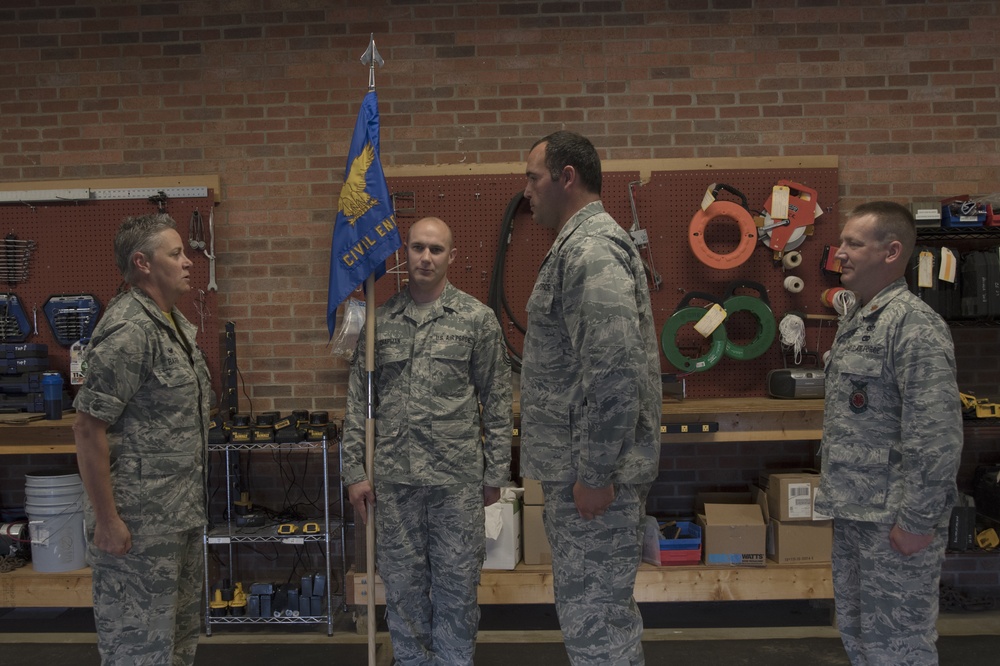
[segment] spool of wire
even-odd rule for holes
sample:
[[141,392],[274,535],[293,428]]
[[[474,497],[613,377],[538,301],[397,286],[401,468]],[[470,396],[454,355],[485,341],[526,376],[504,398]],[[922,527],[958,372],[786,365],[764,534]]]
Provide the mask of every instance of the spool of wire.
[[832,305],[835,311],[842,316],[846,315],[854,306],[856,302],[856,295],[851,291],[845,289],[833,295],[832,301]]
[[801,354],[805,347],[805,325],[804,321],[800,316],[792,314],[786,314],[779,324],[779,334],[782,347],[793,351],[796,365],[801,362]]
[[800,293],[804,288],[804,282],[801,278],[794,276],[790,276],[784,279],[783,285],[786,290],[791,293]]
[[782,264],[785,269],[792,269],[798,267],[802,262],[802,256],[800,252],[796,251],[792,251],[784,254],[782,258]]

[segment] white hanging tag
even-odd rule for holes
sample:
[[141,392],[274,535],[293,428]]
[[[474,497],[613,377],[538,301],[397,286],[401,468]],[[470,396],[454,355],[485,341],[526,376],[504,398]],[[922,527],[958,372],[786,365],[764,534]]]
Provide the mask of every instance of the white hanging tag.
[[950,283],[954,283],[957,275],[957,259],[954,253],[949,248],[941,247],[941,263],[938,276],[939,280],[946,281]]
[[727,316],[726,311],[717,303],[712,305],[701,319],[694,325],[694,329],[704,337],[709,337],[719,325],[723,323]]

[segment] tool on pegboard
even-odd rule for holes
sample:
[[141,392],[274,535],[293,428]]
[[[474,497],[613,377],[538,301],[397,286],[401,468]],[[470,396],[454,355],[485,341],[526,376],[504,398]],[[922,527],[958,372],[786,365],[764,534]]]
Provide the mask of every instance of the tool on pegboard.
[[27,337],[30,331],[29,323],[25,312],[17,296],[10,293],[0,295],[0,342],[23,342]]
[[27,280],[29,272],[29,264],[32,252],[37,248],[35,240],[21,240],[12,232],[6,235],[2,244],[2,252],[0,252],[0,277],[10,286]]
[[[715,366],[724,356],[728,337],[723,322],[727,315],[721,305],[722,300],[708,293],[693,291],[684,295],[673,314],[668,319],[661,330],[661,347],[667,360],[677,369],[687,373],[704,372]],[[678,332],[688,324],[693,324],[696,331],[704,338],[696,346],[698,356],[692,357],[684,353],[677,341]],[[691,301],[697,299],[709,303],[708,307],[692,306]]]
[[815,219],[824,213],[817,200],[817,190],[792,181],[779,179],[763,206],[762,216],[755,218],[761,241],[772,250],[776,261],[781,261],[785,253],[796,249],[801,246],[807,236],[812,234]]
[[203,217],[197,208],[192,212],[189,227],[189,236],[188,243],[192,250],[202,252],[209,261],[209,278],[207,286],[208,291],[217,291],[217,286],[215,278],[214,231],[214,204],[210,210],[208,226],[208,241],[206,241]]
[[198,251],[203,250],[206,246],[204,239],[204,234],[202,218],[199,210],[195,209],[192,213],[189,226],[189,246],[194,250]]
[[654,266],[652,249],[650,245],[647,230],[641,228],[636,206],[635,192],[634,187],[642,185],[641,181],[630,181],[628,185],[628,190],[633,222],[629,232],[637,249],[641,251],[645,250],[646,258],[642,259],[643,264],[653,290],[657,292],[662,284],[662,277],[656,270]]
[[[750,212],[747,197],[734,187],[721,183],[712,183],[707,189],[700,206],[689,223],[688,236],[690,246],[695,256],[705,265],[720,270],[730,269],[740,266],[750,258],[756,246],[758,238],[757,226]],[[709,223],[716,218],[727,218],[739,227],[740,241],[736,249],[725,255],[719,254],[708,248],[705,238],[705,233]],[[740,198],[740,203],[724,200],[717,198],[721,191],[728,192]]]
[[214,202],[210,210],[208,226],[209,232],[208,250],[202,249],[209,261],[209,278],[207,286],[207,291],[218,291],[216,280],[216,258],[214,250]]
[[78,341],[89,338],[96,324],[101,307],[95,296],[87,294],[79,295],[56,295],[49,298],[43,307],[43,311],[57,342],[61,345],[68,347]]
[[166,203],[169,197],[163,190],[159,190],[156,194],[148,197],[148,201],[157,206],[158,212],[162,214],[166,212]]

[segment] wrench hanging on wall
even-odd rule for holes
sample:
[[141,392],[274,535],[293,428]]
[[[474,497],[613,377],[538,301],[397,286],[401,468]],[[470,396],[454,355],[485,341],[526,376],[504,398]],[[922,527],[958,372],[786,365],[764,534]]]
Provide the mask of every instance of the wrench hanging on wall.
[[216,280],[216,272],[214,248],[214,202],[210,210],[208,226],[208,250],[204,249],[204,243],[202,243],[202,250],[209,261],[209,278],[207,288],[208,291],[218,291]]
[[655,269],[653,262],[653,257],[652,250],[650,245],[647,231],[641,228],[637,212],[635,200],[634,187],[642,184],[641,181],[633,181],[628,184],[629,199],[631,206],[633,222],[629,232],[637,248],[641,251],[645,249],[646,253],[646,257],[643,262],[645,268],[653,290],[658,291],[662,283],[662,277]]

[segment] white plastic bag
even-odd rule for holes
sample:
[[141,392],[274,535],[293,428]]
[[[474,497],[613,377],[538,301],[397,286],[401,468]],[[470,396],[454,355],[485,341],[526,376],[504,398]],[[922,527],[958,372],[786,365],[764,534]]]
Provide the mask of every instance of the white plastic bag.
[[365,302],[354,298],[350,298],[345,302],[343,315],[339,319],[334,335],[332,353],[345,359],[350,360],[354,354],[360,332],[365,321],[366,307]]

